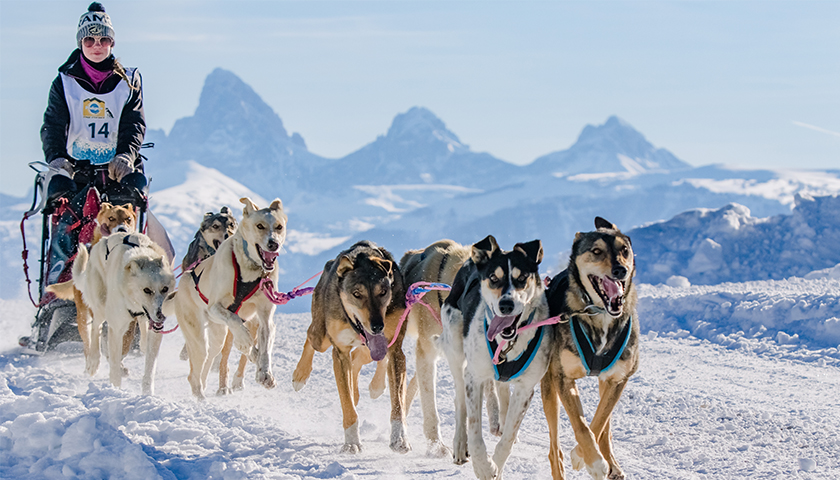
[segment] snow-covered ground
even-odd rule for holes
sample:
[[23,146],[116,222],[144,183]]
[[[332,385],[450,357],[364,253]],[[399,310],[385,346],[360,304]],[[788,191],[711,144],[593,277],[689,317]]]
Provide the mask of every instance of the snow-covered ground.
[[[41,357],[19,356],[14,341],[26,332],[34,309],[22,300],[0,300],[0,329],[6,332],[0,341],[0,478],[220,478],[318,478],[359,479],[474,478],[471,464],[456,466],[450,460],[426,457],[418,400],[408,414],[409,434],[414,450],[403,456],[389,451],[388,394],[373,401],[366,395],[373,365],[362,371],[360,411],[363,453],[356,455],[338,453],[343,441],[340,409],[328,353],[316,355],[312,378],[300,393],[291,389],[291,375],[301,350],[309,314],[277,314],[277,341],[273,358],[278,387],[267,391],[253,381],[254,367],[249,365],[245,390],[226,397],[211,396],[202,404],[192,399],[186,377],[189,366],[177,358],[184,340],[177,332],[163,339],[154,397],[140,396],[139,376],[144,358],[132,353],[126,362],[132,373],[120,391],[110,387],[104,367],[92,378],[86,377],[80,344],[64,344],[60,351]],[[630,382],[613,416],[616,456],[631,479],[837,478],[840,472],[840,281],[827,274],[813,278],[703,286],[641,286],[642,366]],[[539,396],[535,396],[504,472],[507,479],[549,478],[547,430]],[[453,433],[453,390],[447,365],[439,361],[438,403],[444,440],[450,444]],[[572,471],[567,457],[575,442],[568,422],[563,420],[561,436],[569,479],[587,479],[587,473]],[[592,414],[597,400],[597,384],[592,378],[579,382],[587,413]],[[408,341],[409,370],[413,371],[413,341]],[[210,379],[209,391],[216,391],[216,378]]]

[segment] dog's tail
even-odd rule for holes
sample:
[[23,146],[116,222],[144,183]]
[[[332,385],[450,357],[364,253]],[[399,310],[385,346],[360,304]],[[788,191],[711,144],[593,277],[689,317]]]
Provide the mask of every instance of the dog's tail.
[[74,283],[72,279],[65,282],[50,285],[46,287],[46,291],[54,294],[57,298],[66,300],[70,300],[74,299]]
[[85,271],[87,267],[89,256],[87,248],[83,244],[79,244],[78,251],[72,267],[72,278],[77,280],[81,278]]

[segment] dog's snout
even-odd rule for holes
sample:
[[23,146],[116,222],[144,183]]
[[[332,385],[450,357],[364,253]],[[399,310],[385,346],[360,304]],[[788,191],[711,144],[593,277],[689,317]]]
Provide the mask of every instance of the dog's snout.
[[624,266],[620,265],[614,265],[612,269],[612,274],[614,278],[618,279],[622,279],[626,276],[627,272],[627,270]]
[[505,298],[499,301],[499,308],[500,312],[504,315],[508,315],[513,312],[514,308],[514,300]]
[[279,243],[273,239],[270,239],[267,243],[266,248],[270,251],[276,251],[279,247]]
[[128,229],[124,224],[120,224],[114,229],[114,233],[120,233],[118,232],[128,233]]

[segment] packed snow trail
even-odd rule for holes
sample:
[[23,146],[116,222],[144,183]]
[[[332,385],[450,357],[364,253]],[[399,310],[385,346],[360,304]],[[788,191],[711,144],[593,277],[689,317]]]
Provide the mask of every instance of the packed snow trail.
[[[416,400],[408,415],[409,437],[414,450],[403,456],[389,450],[389,396],[371,400],[366,389],[374,371],[371,364],[362,371],[360,403],[362,454],[339,454],[343,438],[340,407],[329,354],[316,354],[312,376],[303,391],[293,392],[290,377],[300,353],[309,321],[309,314],[277,315],[277,341],[273,358],[278,387],[267,391],[253,381],[254,367],[247,369],[245,390],[226,397],[213,396],[218,380],[211,372],[207,402],[193,401],[186,377],[189,365],[177,358],[184,340],[178,333],[165,336],[160,353],[155,397],[139,395],[143,357],[132,354],[125,361],[132,374],[118,391],[109,385],[104,367],[91,379],[85,375],[80,345],[67,343],[57,352],[41,357],[22,357],[16,353],[13,341],[27,330],[32,309],[22,301],[0,301],[0,327],[8,334],[0,344],[0,478],[77,478],[352,479],[474,478],[471,463],[457,467],[450,460],[426,457],[419,404]],[[714,344],[678,331],[669,333],[647,332],[642,338],[642,365],[626,389],[613,417],[614,450],[629,479],[836,478],[840,473],[840,368],[831,363],[810,361],[803,346],[789,345],[782,350],[799,350],[805,359],[787,357],[771,349],[757,351],[737,345]],[[539,397],[536,393],[504,472],[508,479],[549,478],[547,429]],[[450,445],[454,429],[452,380],[444,361],[439,361],[438,404],[444,441]],[[688,290],[659,287],[653,296],[642,294],[652,315]],[[572,471],[567,455],[576,443],[565,415],[561,417],[561,441],[569,479],[589,479],[587,473]],[[579,381],[586,412],[591,416],[598,398],[595,379]],[[413,370],[413,340],[406,341],[410,375]],[[683,299],[684,305],[704,300],[700,299]],[[496,441],[486,434],[491,450]]]

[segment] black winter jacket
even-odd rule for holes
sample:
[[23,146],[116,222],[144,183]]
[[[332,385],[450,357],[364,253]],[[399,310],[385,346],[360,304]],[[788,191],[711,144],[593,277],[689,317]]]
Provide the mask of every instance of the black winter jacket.
[[[41,128],[41,139],[46,161],[49,162],[57,158],[65,158],[74,163],[67,151],[67,136],[70,123],[70,117],[61,76],[59,74],[51,85],[47,108],[44,115],[44,122]],[[144,138],[146,126],[144,116],[142,96],[142,82],[138,72],[132,88],[130,96],[120,115],[119,130],[115,155],[126,153],[133,159],[135,168],[142,169],[142,162],[139,151]],[[80,60],[81,51],[77,48],[57,71],[72,77],[86,90],[94,94],[108,93],[114,90],[123,79],[119,74],[110,75],[97,89],[85,72]],[[124,69],[112,55],[106,60],[113,63],[115,72]]]

